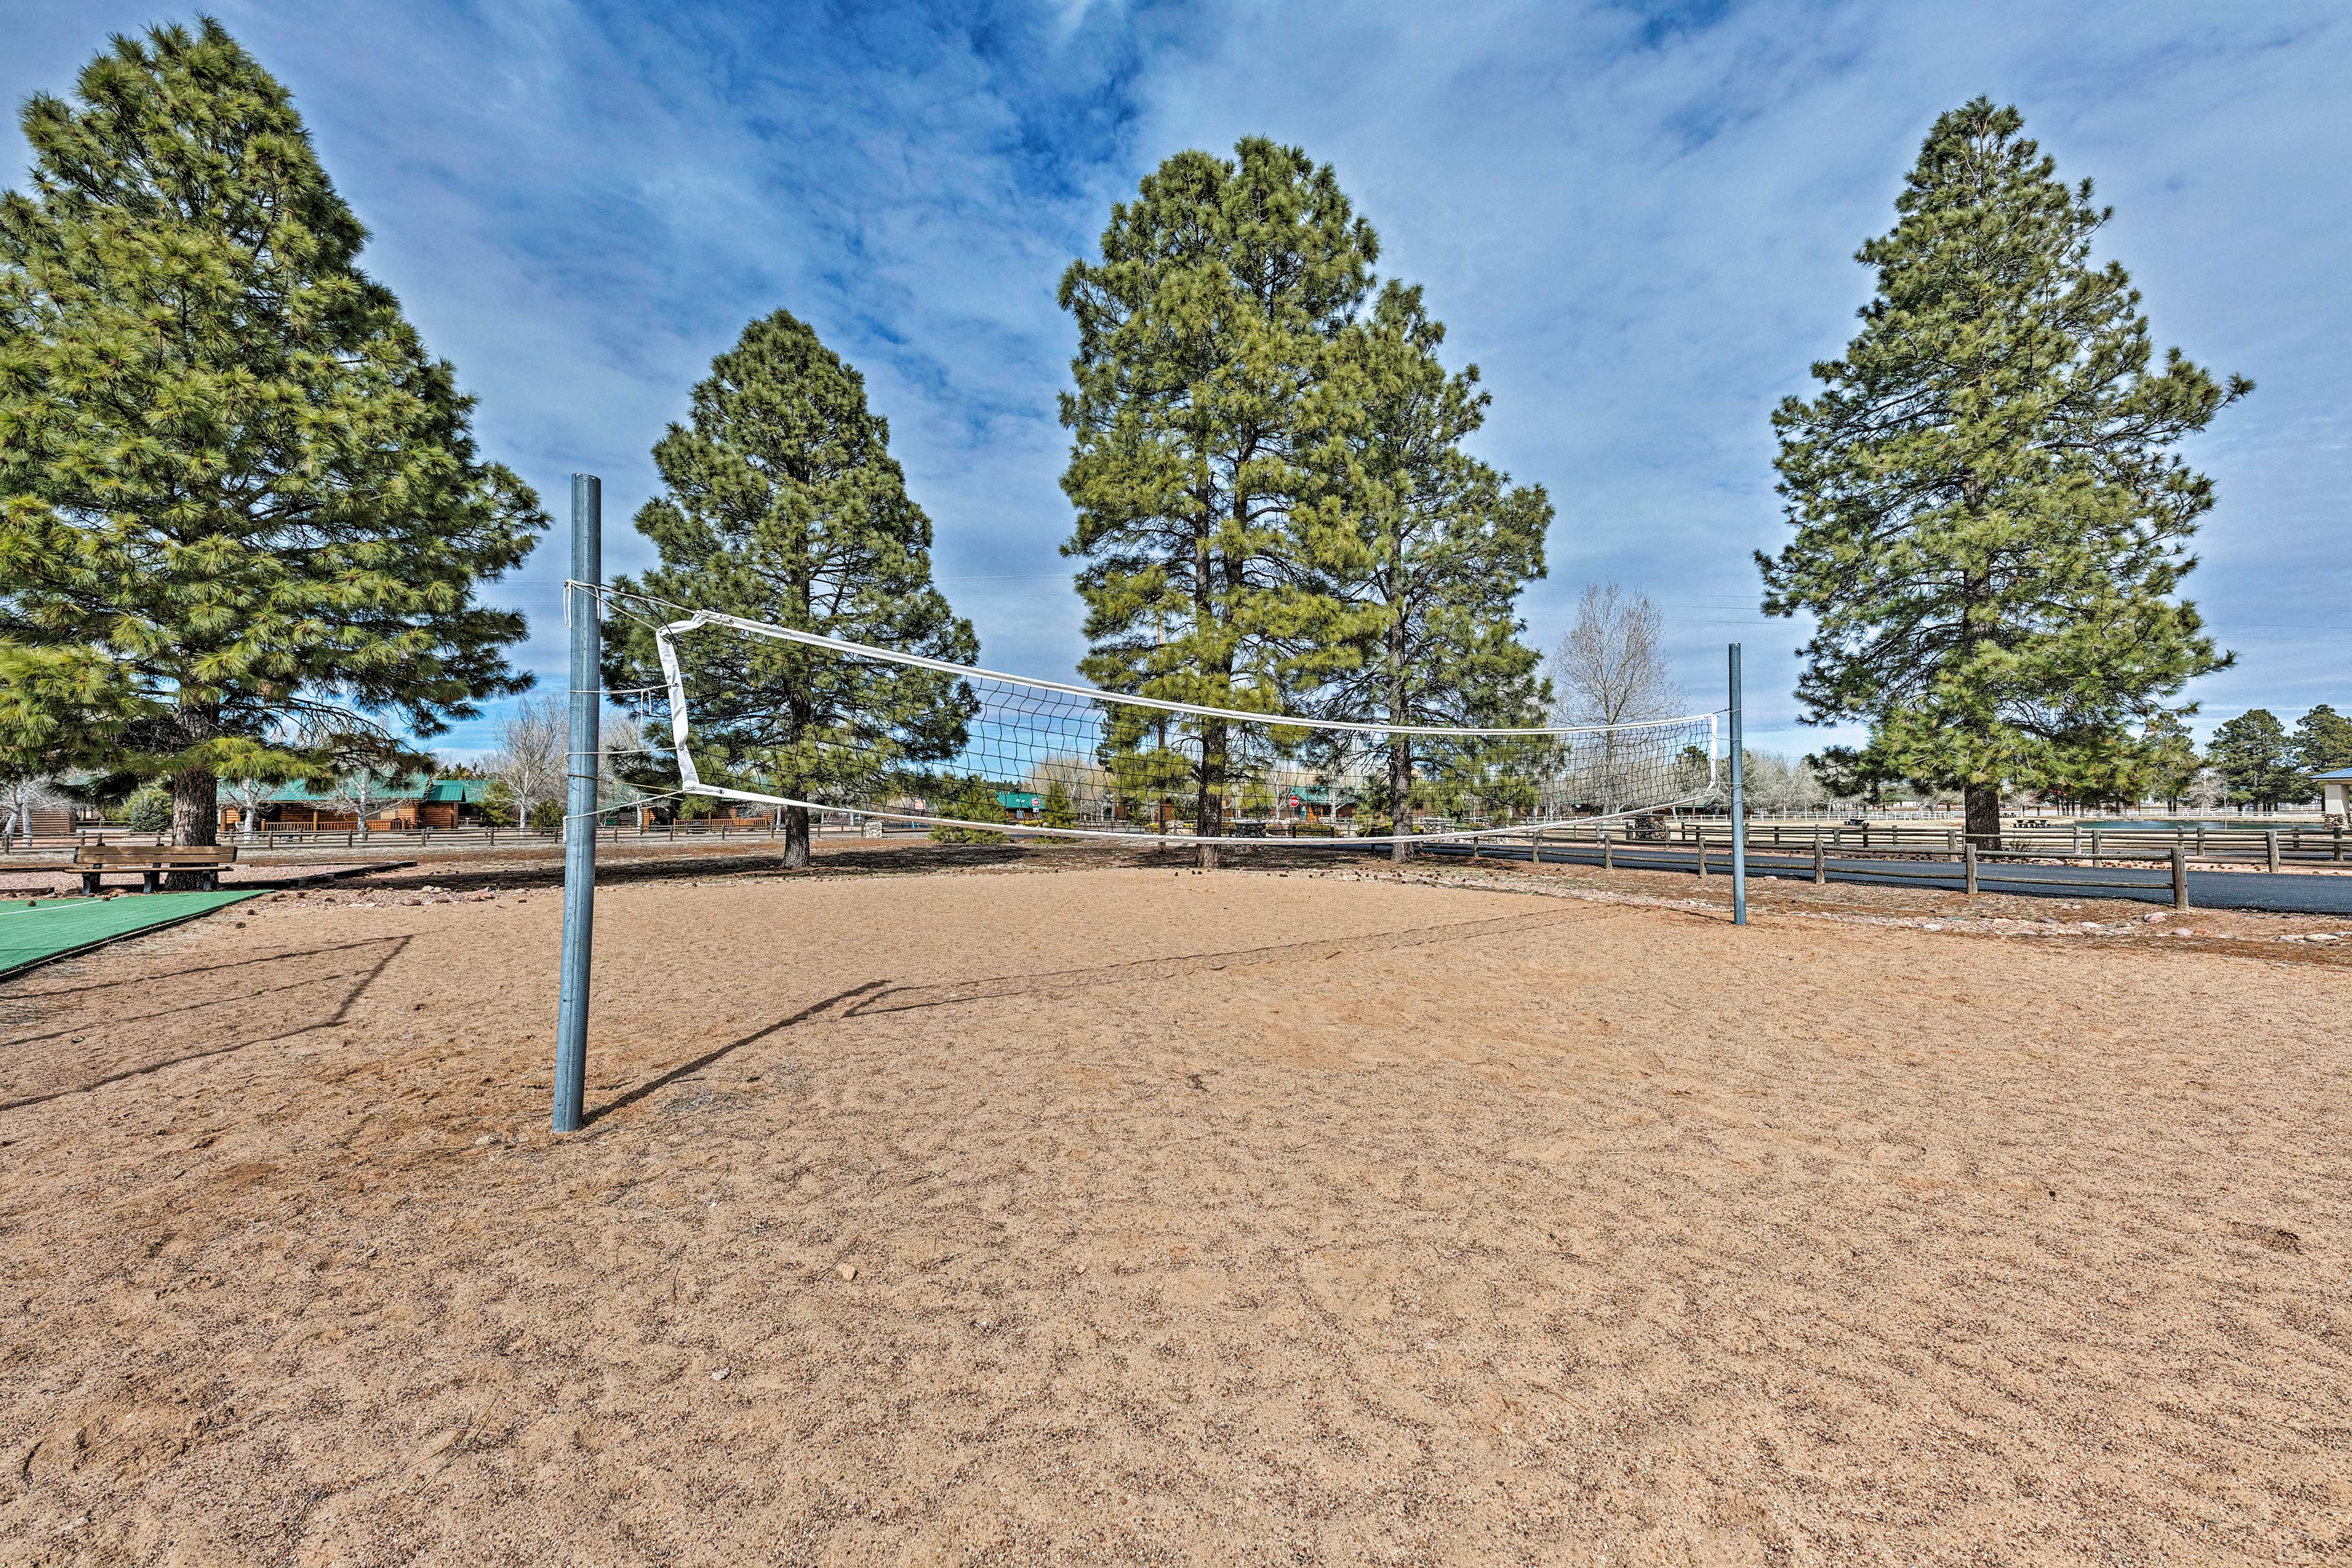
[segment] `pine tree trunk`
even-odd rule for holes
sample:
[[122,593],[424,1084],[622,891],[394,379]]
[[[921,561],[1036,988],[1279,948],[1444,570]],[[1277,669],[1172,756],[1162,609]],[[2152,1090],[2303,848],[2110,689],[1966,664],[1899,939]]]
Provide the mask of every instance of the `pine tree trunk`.
[[[783,862],[786,868],[805,868],[811,860],[810,819],[806,806],[784,807],[785,842]],[[816,709],[804,681],[790,696],[788,709],[792,720],[787,743],[796,747],[814,727]],[[805,779],[779,777],[777,793],[781,795],[806,795]],[[804,618],[812,587],[805,579],[796,584],[799,605]]]
[[[173,774],[171,783],[173,811],[171,841],[176,847],[199,847],[216,846],[218,819],[218,780],[210,770],[191,769]],[[217,707],[197,703],[182,706],[177,721],[183,739],[192,743],[210,737],[217,724]],[[163,886],[170,891],[201,890],[205,874],[197,871],[167,872]]]
[[1410,857],[1410,846],[1402,840],[1408,830],[1408,806],[1412,772],[1412,761],[1406,742],[1401,738],[1391,737],[1388,787],[1391,808],[1391,832],[1398,836],[1398,841],[1391,846],[1391,861],[1403,864]]
[[[217,780],[212,773],[202,770],[191,770],[172,775],[173,822],[171,842],[177,847],[211,847],[217,843]],[[163,885],[168,891],[201,890],[205,874],[199,870],[168,871]]]
[[1970,784],[1965,787],[1964,825],[1968,839],[1980,850],[2000,848],[2000,796],[1998,784]]
[[[1195,816],[1196,834],[1204,838],[1222,834],[1222,808],[1226,761],[1227,733],[1223,721],[1210,721],[1203,724],[1202,765]],[[1194,538],[1194,635],[1197,640],[1202,628],[1215,620],[1213,593],[1213,564],[1208,535],[1204,531]],[[1198,846],[1198,865],[1202,870],[1214,870],[1218,864],[1217,846],[1204,842]],[[1246,516],[1245,500],[1237,488],[1233,507],[1237,521]],[[1231,656],[1229,651],[1221,661],[1226,689],[1230,692]]]
[[[2000,798],[1999,783],[1969,783],[1964,789],[1964,829],[1969,838],[1980,850],[1998,850],[2000,847]],[[1979,621],[1992,592],[1989,571],[1969,571],[1964,574],[1958,653],[1963,660],[1970,657],[1984,634]],[[1974,516],[1982,500],[1970,486],[1967,497],[1969,511]]]
[[[1223,721],[1205,721],[1202,732],[1202,758],[1195,816],[1196,832],[1204,838],[1223,834],[1223,793],[1227,763],[1227,726]],[[1198,847],[1200,868],[1206,870],[1218,868],[1217,845],[1204,842]]]

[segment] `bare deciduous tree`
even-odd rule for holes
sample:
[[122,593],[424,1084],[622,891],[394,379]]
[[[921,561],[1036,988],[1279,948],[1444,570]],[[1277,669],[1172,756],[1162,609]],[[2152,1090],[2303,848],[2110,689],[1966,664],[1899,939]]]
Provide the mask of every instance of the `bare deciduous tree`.
[[364,841],[371,836],[370,818],[389,798],[394,776],[380,768],[364,763],[335,776],[332,787],[332,805],[352,811],[359,837]]
[[569,742],[568,716],[565,707],[551,696],[522,699],[499,731],[501,751],[484,763],[486,773],[504,784],[514,802],[518,824],[529,825],[533,804],[562,795]]
[[1671,676],[1664,658],[1662,614],[1644,595],[1626,595],[1617,583],[1585,585],[1574,625],[1551,655],[1549,673],[1556,697],[1556,721],[1564,724],[1613,724],[1675,715],[1686,700]]
[[36,777],[24,777],[0,782],[0,847],[31,836],[34,813],[69,811],[69,802],[54,788],[49,779]]
[[607,708],[601,716],[597,798],[600,812],[614,808],[634,809],[636,826],[641,832],[646,825],[645,792],[625,776],[647,750],[645,726],[634,715]]
[[[1663,616],[1644,595],[1627,595],[1615,582],[1584,586],[1575,623],[1548,659],[1558,724],[1613,725],[1674,715],[1681,710],[1685,699],[1668,670],[1664,651]],[[1630,796],[1633,782],[1622,776],[1613,735],[1605,746],[1597,783],[1603,812],[1613,815]]]
[[251,843],[258,834],[261,809],[275,797],[282,784],[278,781],[247,776],[220,778],[218,784],[219,798],[226,804],[236,805],[239,812],[239,838]]

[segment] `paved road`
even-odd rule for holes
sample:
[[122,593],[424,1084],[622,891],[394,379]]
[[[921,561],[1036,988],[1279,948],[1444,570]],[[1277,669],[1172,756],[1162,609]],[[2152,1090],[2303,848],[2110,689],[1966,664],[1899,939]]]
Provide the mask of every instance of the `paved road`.
[[[2352,876],[2190,870],[2188,875],[2190,903],[2198,908],[2352,916]],[[2170,906],[2169,868],[2158,866],[2032,865],[2021,862],[1988,862],[1979,869],[1980,890],[2029,897],[2125,899]],[[1959,890],[1964,867],[1957,860],[1892,860],[1833,858],[1826,860],[1826,875],[1833,881]],[[1695,855],[1685,849],[1618,847],[1612,863],[1625,868],[1695,871]],[[1750,848],[1750,877],[1809,880],[1812,874],[1811,856],[1768,855]],[[1547,844],[1544,861],[1598,865],[1599,848]],[[1530,853],[1525,846],[1488,845],[1480,851],[1488,858],[1526,860]],[[1710,876],[1728,877],[1728,850],[1717,847],[1710,856]],[[1416,852],[1467,856],[1469,847],[1459,844],[1416,846]],[[1949,874],[1949,883],[1886,873],[1890,870]],[[2084,882],[2132,882],[2129,888],[2085,888]]]

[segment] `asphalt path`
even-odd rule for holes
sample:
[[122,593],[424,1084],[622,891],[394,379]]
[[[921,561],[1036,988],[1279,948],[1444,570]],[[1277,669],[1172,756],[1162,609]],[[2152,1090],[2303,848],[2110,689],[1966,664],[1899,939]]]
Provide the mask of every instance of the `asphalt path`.
[[[2170,907],[2170,869],[2161,865],[2044,865],[2002,860],[1979,863],[1980,891],[2032,897],[2125,899]],[[2352,876],[2189,870],[2187,880],[2192,907],[2288,913],[2352,915]],[[1899,860],[1829,858],[1824,874],[1832,881],[1959,890],[1965,868],[1958,860]],[[1619,845],[1612,859],[1621,868],[1696,872],[1696,858],[1691,849]],[[1811,880],[1812,858],[1760,853],[1751,847],[1748,862],[1750,878]],[[1547,844],[1543,849],[1544,863],[1600,864],[1598,847]],[[1486,858],[1527,860],[1531,852],[1525,845],[1487,844],[1479,850]],[[1415,854],[1469,855],[1468,845],[1449,843],[1414,846]],[[1709,856],[1709,878],[1729,877],[1728,848],[1717,847]],[[1932,880],[1916,874],[1932,871],[1942,875]],[[2102,883],[2129,883],[2123,887],[2084,886]]]

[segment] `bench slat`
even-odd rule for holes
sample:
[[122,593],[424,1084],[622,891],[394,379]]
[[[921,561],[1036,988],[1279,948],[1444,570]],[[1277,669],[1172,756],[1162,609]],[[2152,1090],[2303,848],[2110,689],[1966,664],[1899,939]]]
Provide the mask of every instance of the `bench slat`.
[[152,867],[173,868],[207,868],[234,864],[236,854],[236,847],[143,847],[138,848],[99,846],[78,847],[72,862],[77,867],[116,869]]

